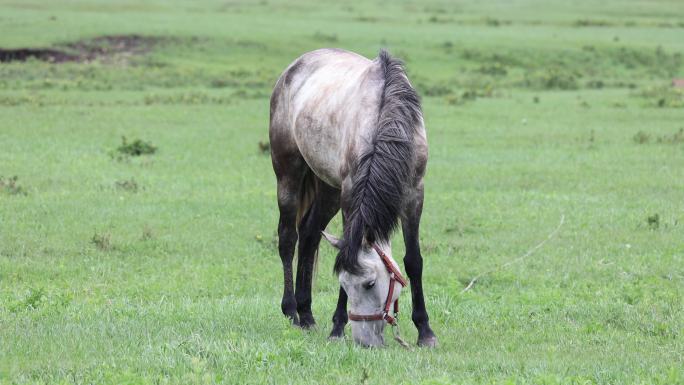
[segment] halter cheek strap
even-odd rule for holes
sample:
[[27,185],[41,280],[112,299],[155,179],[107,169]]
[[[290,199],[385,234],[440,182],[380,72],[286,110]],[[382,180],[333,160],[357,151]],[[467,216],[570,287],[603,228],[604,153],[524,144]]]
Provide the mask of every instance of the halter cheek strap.
[[399,310],[398,298],[393,303],[394,308],[393,310],[394,316],[390,315],[390,309],[394,292],[395,283],[399,283],[402,287],[406,287],[408,284],[406,280],[392,262],[392,260],[374,243],[373,247],[380,257],[383,263],[390,274],[390,281],[388,293],[382,313],[380,313],[369,315],[360,315],[349,312],[348,315],[350,320],[355,321],[371,321],[384,320],[391,325],[397,325],[397,317]]

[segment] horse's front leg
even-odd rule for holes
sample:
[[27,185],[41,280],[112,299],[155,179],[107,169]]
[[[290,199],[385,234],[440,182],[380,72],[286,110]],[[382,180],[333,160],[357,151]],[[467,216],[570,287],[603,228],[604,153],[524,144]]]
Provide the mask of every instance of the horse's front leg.
[[[344,330],[348,320],[347,306],[348,298],[347,294],[340,285],[339,289],[337,305],[332,318],[333,326],[330,334],[328,338],[331,340],[336,340],[344,338]],[[349,196],[342,193],[341,200],[341,204],[348,208],[348,199],[344,199],[343,197]],[[347,213],[345,214],[346,211],[343,207],[342,211],[343,229],[346,222]],[[351,180],[347,179],[343,185],[347,186],[346,190],[348,193]],[[335,246],[339,252],[339,245]]]
[[404,259],[404,263],[406,271],[410,280],[410,284],[412,297],[412,319],[418,331],[418,345],[423,346],[436,346],[437,342],[437,338],[429,325],[429,317],[426,309],[422,285],[422,278],[423,260],[420,252],[419,237],[419,226],[422,212],[423,202],[423,187],[422,183],[407,202],[402,220],[402,230],[405,244],[406,252]]
[[346,293],[340,285],[337,305],[332,319],[333,325],[329,338],[331,340],[343,338],[344,336],[344,328],[348,321],[348,315],[346,307],[348,298]]

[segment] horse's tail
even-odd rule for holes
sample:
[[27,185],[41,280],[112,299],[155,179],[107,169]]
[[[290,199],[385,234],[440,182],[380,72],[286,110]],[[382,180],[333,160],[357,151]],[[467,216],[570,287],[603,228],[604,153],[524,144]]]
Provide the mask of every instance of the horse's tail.
[[[311,169],[309,169],[304,176],[299,190],[298,201],[298,205],[296,217],[296,227],[298,235],[301,222],[313,203],[317,192],[317,186],[316,177]],[[314,257],[314,271],[317,271],[318,259],[318,249],[315,250]],[[295,252],[295,258],[299,253]]]
[[419,96],[410,84],[404,70],[402,62],[390,56],[385,50],[381,50],[378,59],[384,79],[376,131],[369,144],[365,145],[355,166],[352,181],[349,216],[344,234],[345,243],[335,263],[335,271],[345,270],[354,273],[359,272],[358,254],[364,239],[369,243],[388,240],[392,231],[396,228],[403,205],[406,187],[410,183],[414,173],[414,135],[416,126],[422,122],[422,115]]

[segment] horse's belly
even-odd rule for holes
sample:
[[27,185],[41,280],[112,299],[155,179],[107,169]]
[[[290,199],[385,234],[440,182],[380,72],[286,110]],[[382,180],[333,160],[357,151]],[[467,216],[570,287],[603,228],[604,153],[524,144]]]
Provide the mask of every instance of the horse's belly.
[[341,172],[342,156],[341,151],[342,138],[339,128],[328,125],[314,119],[308,117],[297,119],[294,129],[295,139],[298,145],[300,152],[307,163],[312,170],[318,177],[331,186],[339,188],[341,185]]

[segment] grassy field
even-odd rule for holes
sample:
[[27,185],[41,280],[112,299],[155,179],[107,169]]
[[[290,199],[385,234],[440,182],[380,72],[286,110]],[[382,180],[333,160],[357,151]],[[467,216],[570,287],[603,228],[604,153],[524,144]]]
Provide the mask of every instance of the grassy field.
[[[601,384],[684,384],[684,89],[669,86],[673,78],[684,78],[684,8],[679,1],[535,1],[463,2],[216,1],[0,1],[0,49],[57,49],[69,58],[52,63],[36,59],[0,62],[0,384],[412,383]],[[405,350],[392,341],[386,349],[366,350],[345,342],[327,342],[337,291],[337,279],[331,274],[334,251],[324,244],[314,290],[314,311],[319,329],[307,333],[289,326],[279,309],[283,275],[276,247],[277,208],[270,159],[258,146],[267,139],[269,92],[280,72],[302,52],[325,46],[347,48],[373,58],[382,46],[406,60],[409,76],[422,95],[430,148],[422,231],[424,282],[433,329],[440,339],[439,348]],[[562,215],[566,218],[557,236],[528,258],[483,276],[470,291],[460,292],[473,277],[515,259],[544,239],[557,226]],[[138,138],[156,147],[154,154],[135,156],[120,152],[124,136],[129,145]],[[401,323],[404,337],[415,343],[416,330],[405,313]],[[396,238],[393,254],[403,256],[403,244]],[[339,217],[329,227],[339,235]]]

